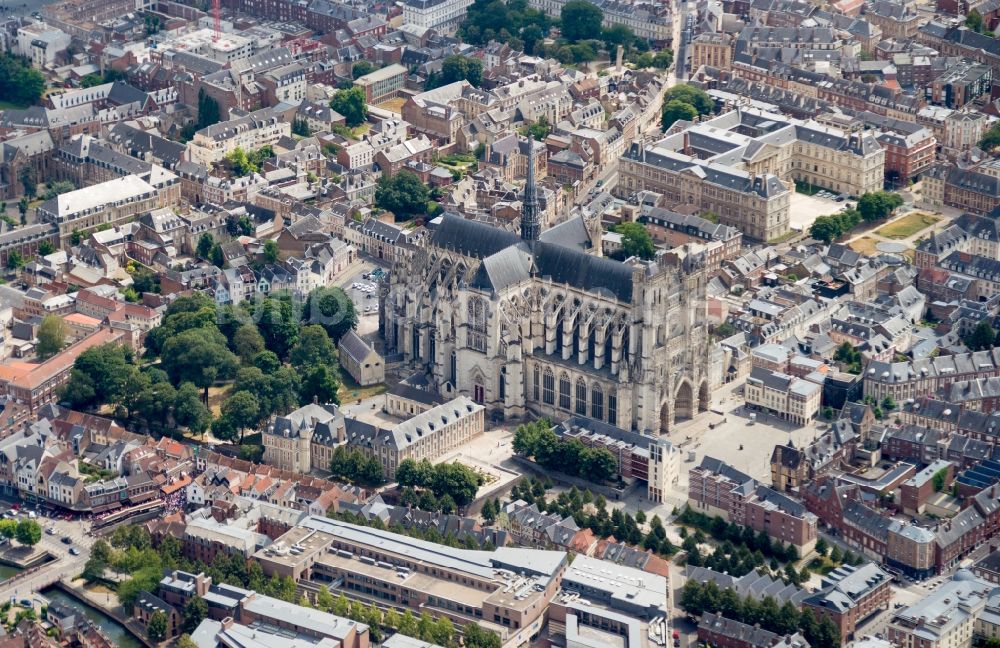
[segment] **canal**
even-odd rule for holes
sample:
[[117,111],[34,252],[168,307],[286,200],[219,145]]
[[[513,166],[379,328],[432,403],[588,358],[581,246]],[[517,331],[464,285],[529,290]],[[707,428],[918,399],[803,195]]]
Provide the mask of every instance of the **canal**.
[[61,590],[53,587],[42,591],[42,595],[50,601],[58,601],[65,604],[82,613],[94,623],[107,636],[117,648],[143,648],[142,644],[122,625],[107,615],[83,603]]
[[7,580],[21,571],[21,569],[16,567],[2,564],[0,564],[0,582]]

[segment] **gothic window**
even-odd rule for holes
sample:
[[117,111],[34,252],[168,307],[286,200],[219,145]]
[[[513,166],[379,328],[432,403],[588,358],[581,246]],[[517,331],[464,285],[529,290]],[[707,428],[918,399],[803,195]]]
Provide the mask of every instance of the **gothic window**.
[[499,387],[499,400],[504,401],[506,397],[506,380],[505,369],[501,369],[499,375],[499,379],[498,383]]
[[539,369],[536,365],[533,369],[533,400],[537,403],[540,399],[540,373]]
[[467,342],[468,346],[475,350],[482,352],[486,352],[486,306],[484,300],[480,298],[472,298],[468,303],[468,316],[467,320],[468,326],[468,337]]
[[542,394],[544,403],[550,405],[554,405],[554,384],[555,380],[551,369],[546,369],[543,378],[543,387]]
[[560,376],[559,385],[559,408],[569,411],[571,408],[571,387],[569,377],[565,373]]
[[617,396],[615,391],[610,391],[607,397],[608,416],[607,421],[613,425],[617,425]]
[[457,385],[457,355],[455,351],[452,351],[450,359],[450,379],[453,385]]
[[587,391],[586,386],[583,380],[579,379],[576,385],[576,401],[575,410],[577,414],[585,416],[587,412]]
[[603,394],[603,390],[599,384],[595,383],[593,386],[591,393],[591,418],[598,420],[604,420],[603,410],[604,401]]

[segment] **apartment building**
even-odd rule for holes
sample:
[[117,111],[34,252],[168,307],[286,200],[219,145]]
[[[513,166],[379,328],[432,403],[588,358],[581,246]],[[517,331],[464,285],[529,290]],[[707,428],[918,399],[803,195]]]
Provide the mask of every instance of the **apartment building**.
[[713,67],[722,70],[727,70],[731,67],[733,54],[734,40],[732,35],[719,32],[720,33],[703,33],[694,38],[690,45],[691,53],[691,60],[690,65],[692,70],[697,70],[703,66]]
[[460,627],[472,622],[499,635],[504,645],[518,645],[540,631],[545,621],[545,611],[560,587],[568,562],[565,552],[503,547],[487,551],[452,548],[374,528],[359,526],[328,518],[311,516],[254,556],[266,574],[285,576],[318,584],[337,583],[340,590],[349,597],[401,610],[429,611],[435,616],[444,616]]
[[188,146],[187,156],[189,161],[209,167],[222,161],[225,156],[238,148],[248,151],[274,144],[282,137],[291,136],[291,125],[273,111],[265,108],[245,116],[211,125],[197,132]]
[[74,363],[82,352],[92,347],[121,340],[124,334],[120,331],[102,328],[63,350],[42,363],[10,362],[0,366],[0,392],[27,406],[30,412],[34,413],[42,406],[55,401],[58,395],[58,390],[68,379]]
[[805,425],[817,416],[821,407],[822,388],[820,384],[801,378],[797,378],[762,367],[753,367],[746,381],[745,398],[748,408],[765,411],[800,425]]
[[931,168],[923,175],[924,197],[933,204],[941,204],[965,210],[977,214],[986,214],[993,210],[1000,202],[1000,168],[992,161],[971,169],[965,169],[947,164],[939,164]]
[[937,648],[971,646],[977,620],[984,611],[990,592],[995,586],[974,576],[970,571],[963,569],[956,572],[953,576],[914,604],[895,613],[889,622],[886,633],[887,639],[895,645],[925,648]]
[[719,516],[734,523],[752,528],[784,543],[794,545],[802,556],[812,550],[817,538],[817,517],[798,502],[768,487],[758,484],[754,479],[723,462],[706,455],[700,464],[689,471],[688,505],[693,509],[711,516]]
[[956,382],[1000,375],[1000,349],[933,357],[904,362],[892,362],[874,361],[869,364],[864,376],[864,394],[880,401],[890,395],[897,403],[905,403],[907,399],[915,399],[934,394]]
[[803,608],[810,611],[819,619],[827,617],[837,626],[843,641],[853,638],[858,622],[864,620],[876,612],[888,609],[892,598],[891,583],[892,579],[891,575],[872,562],[856,566],[843,565],[823,577],[819,591],[803,600]]
[[86,234],[109,227],[117,227],[134,220],[145,213],[176,204],[180,197],[180,182],[176,175],[158,166],[159,171],[150,176],[148,181],[134,175],[130,175],[62,194],[43,203],[36,209],[39,222],[57,225],[60,246],[67,248],[74,233]]
[[453,34],[466,15],[468,7],[473,4],[473,0],[406,0],[402,3],[403,13],[403,24],[416,26],[435,30],[444,35],[449,35]]
[[846,133],[809,121],[798,120],[752,108],[742,108],[679,130],[650,146],[633,145],[620,162],[620,181],[616,189],[617,195],[625,197],[637,192],[647,190],[663,194],[665,209],[675,205],[694,205],[700,210],[716,213],[720,223],[738,228],[749,238],[768,241],[788,231],[789,185],[795,181],[804,182],[840,193],[858,195],[881,188],[884,178],[885,152],[871,133]]
[[587,417],[577,416],[565,420],[554,428],[555,433],[562,438],[578,440],[588,447],[600,447],[608,450],[616,457],[619,476],[625,479],[638,479],[646,482],[648,500],[661,503],[665,495],[679,479],[681,452],[674,444],[664,438],[626,430]]

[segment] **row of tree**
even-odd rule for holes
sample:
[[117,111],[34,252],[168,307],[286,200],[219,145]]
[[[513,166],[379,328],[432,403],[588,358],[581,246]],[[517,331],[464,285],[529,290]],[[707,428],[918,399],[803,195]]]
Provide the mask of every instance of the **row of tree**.
[[514,437],[513,448],[516,453],[525,457],[533,457],[536,463],[547,469],[582,478],[598,484],[605,483],[619,473],[617,458],[605,448],[589,448],[577,439],[562,439],[556,435],[549,420],[542,419],[537,421],[518,426]]
[[479,487],[484,483],[483,477],[469,467],[457,462],[433,464],[426,459],[417,462],[411,459],[404,459],[396,469],[395,477],[400,487],[413,489],[419,492],[431,492],[438,503],[437,508],[420,506],[426,510],[440,510],[445,503],[450,510],[468,505],[474,500]]
[[800,611],[790,600],[779,606],[773,597],[767,596],[759,600],[748,594],[744,600],[733,590],[720,588],[714,581],[703,582],[688,580],[682,589],[679,605],[689,614],[696,617],[708,612],[749,625],[754,625],[783,636],[800,632],[813,648],[837,648],[841,645],[839,629],[827,615],[816,616],[808,609]]
[[884,191],[876,191],[863,194],[859,200],[856,208],[845,209],[835,214],[818,217],[810,228],[810,236],[817,240],[829,243],[846,233],[862,222],[876,222],[888,217],[899,207],[903,205],[903,199],[896,193]]
[[33,546],[40,541],[42,532],[39,524],[34,520],[27,518],[23,518],[19,520],[7,519],[0,519],[0,535],[9,541],[13,539],[25,546]]
[[383,484],[385,480],[381,463],[373,456],[367,455],[359,449],[340,445],[334,451],[331,459],[330,470],[334,477],[353,483],[369,486],[377,486]]
[[710,535],[717,541],[723,543],[727,542],[737,546],[741,545],[745,547],[751,552],[760,551],[764,556],[774,558],[782,562],[791,562],[799,559],[799,553],[794,545],[783,545],[779,540],[773,540],[763,531],[756,533],[749,527],[726,521],[720,516],[709,516],[693,510],[688,505],[676,518],[676,522],[696,529]]

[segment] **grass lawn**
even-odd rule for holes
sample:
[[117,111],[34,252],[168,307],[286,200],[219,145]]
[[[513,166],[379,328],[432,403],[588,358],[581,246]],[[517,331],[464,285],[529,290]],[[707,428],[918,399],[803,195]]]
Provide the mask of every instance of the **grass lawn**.
[[0,100],[0,110],[10,110],[8,109],[17,110],[26,108],[26,106],[21,105],[6,101]]
[[824,188],[801,181],[796,180],[794,183],[796,192],[811,196],[822,190]]
[[384,393],[387,388],[385,384],[381,384],[364,387],[362,387],[355,382],[353,378],[343,367],[339,367],[341,385],[338,394],[339,399],[342,404],[348,404],[364,399]]
[[779,244],[788,240],[802,233],[797,230],[791,229],[789,231],[782,235],[768,241],[768,245],[774,245]]
[[377,105],[379,108],[396,113],[401,113],[401,110],[406,101],[406,97],[398,97]]
[[940,218],[932,215],[920,212],[913,212],[895,221],[884,226],[875,232],[884,237],[894,239],[905,239],[939,222]]
[[862,254],[869,256],[873,256],[877,254],[876,246],[877,242],[874,238],[868,236],[864,236],[850,243],[849,246],[854,250]]
[[231,389],[231,384],[219,385],[210,387],[208,391],[208,406],[213,416],[218,417],[221,413],[221,406],[223,402],[228,396]]

